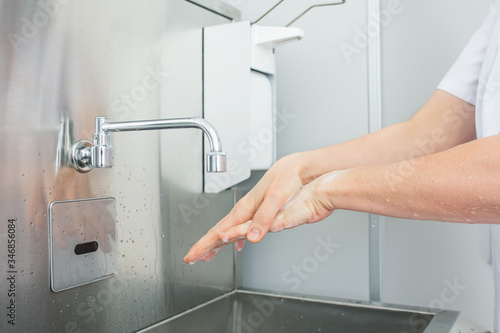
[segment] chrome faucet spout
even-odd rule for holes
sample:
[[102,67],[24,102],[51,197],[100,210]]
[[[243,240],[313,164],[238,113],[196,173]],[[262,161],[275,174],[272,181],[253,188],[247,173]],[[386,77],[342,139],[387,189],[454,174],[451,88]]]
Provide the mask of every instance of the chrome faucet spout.
[[209,122],[202,118],[179,118],[167,119],[120,122],[109,122],[109,119],[105,117],[96,117],[96,133],[103,132],[118,132],[133,131],[156,130],[182,128],[197,128],[202,130],[208,139],[211,148],[211,152],[222,152],[222,145],[218,134],[213,126]]
[[[223,151],[221,142],[216,130],[210,123],[202,118],[181,118],[150,120],[119,122],[110,122],[108,117],[96,117],[95,124],[95,131],[91,147],[87,144],[80,143],[75,145],[73,152],[73,160],[76,169],[82,172],[88,171],[94,168],[108,168],[113,166],[113,147],[111,143],[111,132],[137,131],[188,128],[194,128],[201,129],[208,139],[210,150],[206,155],[206,166],[207,172],[226,172],[226,155]],[[90,166],[82,167],[83,164],[88,164],[88,160],[82,161],[78,156],[87,156],[90,155]],[[90,153],[80,151],[90,149]]]

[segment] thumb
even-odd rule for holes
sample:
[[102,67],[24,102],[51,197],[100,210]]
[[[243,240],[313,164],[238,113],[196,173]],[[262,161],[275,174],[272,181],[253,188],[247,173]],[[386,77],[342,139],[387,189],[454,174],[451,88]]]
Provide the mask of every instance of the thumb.
[[279,232],[285,229],[290,229],[306,223],[307,223],[307,218],[303,215],[305,215],[303,211],[292,206],[288,207],[290,208],[283,209],[278,213],[273,222],[270,229],[271,232]]
[[274,232],[278,232],[285,229],[289,229],[308,223],[314,223],[322,220],[329,216],[333,212],[334,208],[324,203],[320,198],[314,188],[314,186],[306,186],[285,206],[279,211],[275,218],[271,227],[270,231]]

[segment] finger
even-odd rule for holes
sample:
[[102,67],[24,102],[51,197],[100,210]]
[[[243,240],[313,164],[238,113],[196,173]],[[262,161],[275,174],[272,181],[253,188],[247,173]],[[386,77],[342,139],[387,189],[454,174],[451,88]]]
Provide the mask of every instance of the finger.
[[220,251],[221,247],[217,247],[215,248],[210,250],[204,255],[200,258],[202,261],[207,262],[211,261],[216,255],[219,251]]
[[245,244],[245,240],[239,240],[234,243],[235,250],[239,252],[240,251],[242,250]]
[[241,199],[233,208],[230,213],[219,222],[196,243],[192,247],[184,258],[184,262],[192,264],[199,260],[209,249],[214,248],[217,244],[222,242],[219,234],[227,230],[236,225],[244,223],[251,219],[254,211],[254,205],[250,205],[250,209],[247,203],[251,201],[251,199]]
[[[200,260],[204,261],[208,261],[212,260],[214,256],[215,256],[222,246],[227,245],[233,243],[238,243],[235,248],[240,252],[244,245],[244,241],[245,235],[234,239],[223,238],[219,234],[216,240],[212,241],[211,245],[206,246],[205,251],[200,254],[192,255],[192,251],[202,251],[202,248],[193,250],[194,246],[193,247],[188,254],[184,259],[185,263],[193,264]],[[208,243],[202,240],[199,241],[208,244]]]
[[291,198],[287,197],[292,193],[295,193],[297,186],[295,183],[286,183],[281,185],[279,184],[273,187],[275,189],[269,189],[268,193],[257,211],[253,217],[247,236],[248,240],[255,243],[261,241],[266,234],[273,223],[275,217],[278,212],[286,203]]
[[204,236],[189,250],[188,254],[184,257],[184,261],[189,264],[193,264],[199,260],[210,250],[214,248],[218,245],[222,243],[219,237],[217,232],[212,231],[213,229]]
[[314,223],[322,220],[329,216],[333,211],[316,198],[313,191],[301,191],[293,200],[279,211],[274,220],[269,231],[278,232],[285,229],[289,229],[308,223]]
[[[189,264],[193,264],[200,260],[204,261],[208,261],[212,260],[214,256],[215,256],[222,246],[232,244],[230,243],[241,242],[237,245],[237,249],[239,252],[243,248],[244,242],[243,238],[245,236],[234,239],[222,239],[219,235],[218,238],[211,243],[212,244],[206,247],[204,252],[200,254],[193,255],[191,251],[197,251],[202,251],[202,249],[195,249],[193,250],[194,246],[190,252],[185,256],[184,261]],[[215,250],[217,251],[214,253],[210,253]],[[209,260],[205,259],[209,258]]]
[[246,238],[249,228],[252,222],[251,220],[247,222],[233,227],[224,232],[219,233],[219,237],[224,243],[228,243],[242,238]]
[[236,225],[242,224],[252,219],[253,216],[261,202],[258,201],[252,196],[247,195],[235,204],[235,205],[228,215],[221,219],[217,225],[219,226],[220,232],[224,231]]
[[269,232],[278,232],[282,231],[286,229],[290,229],[303,224],[307,223],[307,218],[302,217],[301,214],[297,214],[297,210],[293,209],[293,213],[291,210],[287,209],[286,211],[280,211],[277,215],[270,228]]
[[200,260],[207,262],[211,261],[221,249],[224,245],[229,245],[227,244],[235,243],[235,247],[237,251],[241,251],[244,245],[245,240],[239,239],[235,240],[237,239],[226,242],[224,242],[220,243],[213,248],[209,250],[203,255],[201,256]]

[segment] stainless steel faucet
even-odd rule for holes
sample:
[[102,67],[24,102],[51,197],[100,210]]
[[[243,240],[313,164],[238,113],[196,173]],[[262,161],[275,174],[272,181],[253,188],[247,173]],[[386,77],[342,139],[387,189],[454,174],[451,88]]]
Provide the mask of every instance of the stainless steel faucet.
[[73,166],[80,172],[87,172],[95,168],[109,168],[113,166],[113,147],[111,143],[111,136],[110,132],[118,132],[152,130],[183,128],[197,128],[202,130],[208,138],[210,150],[206,155],[206,168],[207,172],[226,172],[226,155],[223,151],[220,139],[214,127],[207,121],[201,118],[188,118],[166,119],[119,122],[110,122],[108,117],[96,117],[95,124],[95,132],[93,136],[93,144],[86,140],[80,140],[73,146],[72,153]]

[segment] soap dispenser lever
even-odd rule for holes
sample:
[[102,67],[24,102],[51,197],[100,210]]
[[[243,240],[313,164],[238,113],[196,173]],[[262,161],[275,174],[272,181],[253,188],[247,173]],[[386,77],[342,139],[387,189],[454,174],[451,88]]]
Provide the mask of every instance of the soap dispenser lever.
[[345,3],[345,0],[341,0],[340,2],[330,3],[320,4],[316,4],[311,6],[304,11],[295,18],[290,22],[285,26],[288,27],[303,16],[312,9],[314,8],[328,6],[341,5]]
[[113,159],[114,151],[111,140],[111,132],[137,131],[170,129],[193,128],[201,129],[208,139],[210,150],[206,155],[206,166],[207,172],[226,172],[226,154],[222,149],[222,145],[218,134],[213,126],[207,121],[202,118],[180,118],[151,120],[116,122],[110,122],[108,117],[96,117],[95,122],[95,131],[92,144],[85,140],[78,141],[73,147],[72,152],[72,159],[75,169],[81,172],[87,172],[95,168],[109,168],[113,166]]
[[[345,3],[345,0],[341,0],[340,2],[338,2],[320,3],[312,5],[305,10],[286,25],[284,27],[288,27],[296,21],[303,16],[309,11],[314,8],[319,7],[329,6],[340,5]],[[256,24],[275,9],[282,3],[286,0],[280,0],[272,7],[262,15],[256,20],[252,22],[252,24]]]

